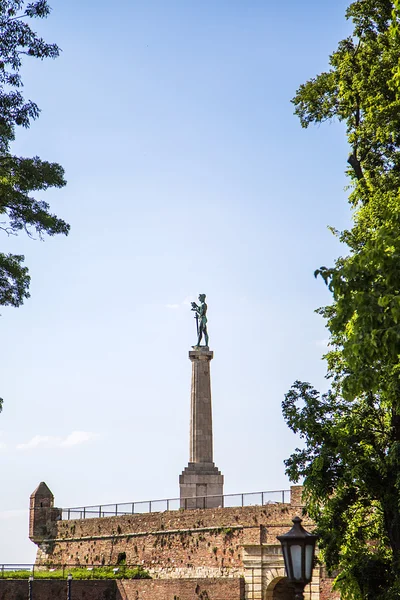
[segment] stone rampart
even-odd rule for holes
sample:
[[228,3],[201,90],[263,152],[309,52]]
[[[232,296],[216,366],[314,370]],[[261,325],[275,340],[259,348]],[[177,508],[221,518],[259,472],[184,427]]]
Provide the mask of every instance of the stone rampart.
[[[129,581],[125,580],[113,581],[72,581],[71,596],[74,600],[139,600],[192,600],[244,600],[244,583],[242,579],[234,579],[216,580],[210,579],[182,580],[135,580]],[[35,580],[33,584],[33,600],[66,600],[66,581]],[[28,581],[14,580],[0,580],[0,600],[27,600]]]
[[[259,506],[196,509],[73,520],[53,520],[47,530],[53,534],[43,541],[42,533],[44,506],[32,511],[31,519],[40,519],[40,527],[31,526],[31,531],[41,533],[36,539],[35,534],[30,537],[39,547],[36,562],[37,566],[79,565],[114,565],[118,564],[139,565],[148,570],[153,579],[120,582],[115,590],[116,598],[133,599],[148,600],[168,599],[195,600],[204,598],[219,600],[283,600],[285,593],[285,574],[282,553],[276,536],[287,532],[291,527],[293,518],[302,514],[301,487],[292,486],[290,504],[278,503]],[[331,592],[331,581],[323,579],[319,565],[314,571],[312,581],[306,590],[305,600],[330,600],[338,596]],[[305,518],[303,524],[308,529],[313,529],[313,523]],[[213,582],[214,587],[202,587],[204,579],[208,586]],[[106,600],[113,600],[114,596],[109,596]]]
[[291,520],[298,512],[298,508],[288,504],[272,504],[270,505],[233,508],[199,509],[79,520],[59,521],[55,524],[55,536],[39,543],[37,564],[48,565],[88,564],[101,565],[116,564],[123,559],[128,564],[138,564],[149,570],[153,577],[161,578],[182,577],[237,577],[243,574],[243,545],[276,544],[276,536],[287,531],[292,525]]

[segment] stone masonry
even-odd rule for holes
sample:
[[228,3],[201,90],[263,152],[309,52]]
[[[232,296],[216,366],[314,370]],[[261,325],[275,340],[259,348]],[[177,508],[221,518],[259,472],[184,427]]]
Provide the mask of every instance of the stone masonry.
[[30,496],[30,510],[29,533],[29,537],[37,543],[43,542],[47,539],[52,537],[55,523],[61,518],[61,510],[54,507],[54,496],[46,484],[42,481]]
[[[285,577],[284,562],[277,536],[286,533],[292,526],[292,518],[303,514],[301,486],[291,486],[290,502],[264,502],[264,495],[260,505],[245,506],[244,497],[239,507],[224,507],[223,488],[224,478],[213,462],[213,443],[210,364],[214,354],[208,347],[196,347],[188,353],[192,363],[190,445],[189,463],[180,476],[180,510],[104,517],[99,506],[95,518],[83,518],[76,520],[62,520],[63,512],[54,506],[54,495],[43,481],[32,494],[30,500],[29,538],[38,546],[36,565],[44,568],[64,566],[140,565],[149,572],[152,580],[95,582],[73,582],[75,600],[227,600],[294,600],[294,591]],[[305,591],[305,600],[333,600],[338,597],[332,590],[332,584],[320,565],[316,565],[311,583]],[[65,582],[49,582],[35,581],[34,592],[41,600],[62,598],[65,593]],[[24,600],[23,582],[0,582],[0,600]],[[305,516],[304,526],[311,530],[314,524]]]
[[[200,580],[176,579],[174,580],[134,580],[72,581],[71,590],[71,596],[73,600],[244,600],[244,582],[239,579],[210,579]],[[33,585],[33,598],[39,600],[66,600],[66,582],[58,580],[34,580]],[[14,580],[0,579],[0,600],[27,600],[27,582],[22,580]]]
[[[207,579],[220,581],[243,579],[245,600],[293,600],[285,578],[283,558],[276,537],[291,529],[293,516],[302,515],[301,487],[292,486],[290,503],[272,503],[261,506],[183,510],[75,520],[55,520],[46,506],[31,510],[30,537],[38,546],[37,565],[49,566],[66,565],[116,564],[122,555],[128,564],[139,564],[148,570],[154,581],[167,580],[187,580],[191,582]],[[306,591],[306,600],[332,600],[338,596],[331,592],[331,581],[324,578],[322,569],[318,566],[314,571],[313,581]],[[313,523],[305,517],[304,526],[312,530]],[[45,525],[47,536],[45,540],[38,525]]]
[[214,353],[205,346],[196,348],[188,353],[192,364],[190,437],[190,462],[179,477],[181,505],[182,508],[210,508],[222,506],[223,484],[223,476],[213,462],[213,442],[210,365]]

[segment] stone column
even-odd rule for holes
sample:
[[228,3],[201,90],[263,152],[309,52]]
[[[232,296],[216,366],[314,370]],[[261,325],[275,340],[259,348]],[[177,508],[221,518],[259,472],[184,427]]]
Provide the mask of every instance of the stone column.
[[196,348],[188,353],[192,364],[190,434],[190,462],[180,476],[180,495],[182,508],[210,508],[223,506],[223,477],[213,461],[213,443],[212,420],[210,365],[214,353],[207,346]]
[[213,357],[213,352],[205,350],[195,350],[189,352],[189,358],[192,363],[191,404],[190,435],[190,463],[213,463],[213,458],[212,411],[211,406],[211,392],[210,369],[210,363]]

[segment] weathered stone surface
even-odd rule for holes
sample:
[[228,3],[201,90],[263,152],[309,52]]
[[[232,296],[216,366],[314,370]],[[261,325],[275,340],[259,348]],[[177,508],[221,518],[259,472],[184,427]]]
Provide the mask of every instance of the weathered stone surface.
[[56,535],[55,522],[61,518],[61,510],[54,507],[54,496],[51,491],[45,483],[41,482],[30,497],[30,509],[29,532],[29,538],[36,543],[43,541]]
[[[81,581],[72,581],[71,594],[73,600],[172,600],[176,599],[183,600],[205,599],[212,600],[244,600],[244,582],[240,579],[200,579],[155,580]],[[57,580],[52,581],[38,580],[33,582],[33,598],[40,600],[64,600],[66,596],[66,582]],[[15,580],[0,580],[0,600],[26,600],[28,586],[27,581]]]
[[[120,554],[125,552],[127,564],[139,564],[149,571],[154,580],[155,588],[136,588],[141,600],[173,599],[175,594],[181,600],[197,597],[189,586],[203,578],[238,581],[243,576],[246,588],[245,600],[279,600],[275,594],[283,594],[284,584],[276,587],[285,576],[281,549],[275,537],[288,531],[292,525],[292,518],[299,514],[299,489],[295,486],[290,490],[294,504],[275,503],[262,506],[248,506],[233,508],[216,508],[201,510],[183,510],[69,521],[58,521],[50,524],[57,535],[41,543],[37,558],[37,565],[115,564]],[[313,581],[306,591],[306,600],[331,600],[338,597],[331,590],[331,583],[319,567],[314,573]],[[157,587],[155,583],[167,580],[187,582],[189,587],[178,593],[171,583],[169,587]],[[225,596],[231,600],[238,598],[235,589]],[[303,525],[308,529],[313,529],[313,523],[305,518]],[[2,596],[0,590],[0,600],[5,600],[12,597]],[[222,597],[212,590],[216,600]],[[138,580],[137,585],[147,584]]]
[[120,594],[116,599],[137,600],[173,600],[177,599],[182,600],[245,600],[244,591],[244,582],[240,579],[206,579],[199,578],[195,579],[127,581],[117,583]]
[[[193,577],[237,577],[244,574],[243,547],[249,546],[277,545],[276,536],[286,532],[292,525],[291,519],[297,514],[297,507],[278,503],[266,505],[230,508],[216,508],[201,510],[184,510],[69,521],[58,521],[55,525],[57,534],[47,541],[47,547],[42,542],[37,561],[42,564],[116,564],[119,553],[125,553],[127,564],[142,564],[154,576],[160,578]],[[311,523],[305,520],[304,525],[310,527]]]
[[213,352],[205,349],[194,350],[189,352],[189,357],[192,363],[191,402],[190,445],[190,463],[209,463],[213,464],[213,443],[212,420],[211,394],[210,363],[213,357]]
[[202,347],[189,352],[189,357],[192,363],[191,402],[190,441],[190,462],[179,477],[181,504],[181,508],[210,508],[223,506],[223,476],[213,462],[213,443],[210,363],[213,357],[213,352],[206,347]]
[[[116,581],[72,581],[71,594],[73,600],[120,600],[121,596],[116,594]],[[65,600],[67,597],[67,582],[58,580],[34,580],[32,590],[33,600]],[[0,579],[0,600],[26,600],[28,597],[28,582],[25,580],[14,580]],[[132,595],[132,600],[136,597]]]

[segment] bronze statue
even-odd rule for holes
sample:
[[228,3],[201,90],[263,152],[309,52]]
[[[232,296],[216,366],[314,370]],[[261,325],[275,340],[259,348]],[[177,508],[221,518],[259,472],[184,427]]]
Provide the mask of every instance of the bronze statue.
[[192,307],[190,310],[195,311],[195,315],[197,327],[197,331],[198,337],[197,346],[200,346],[203,335],[204,333],[205,342],[205,346],[208,347],[209,338],[207,330],[207,305],[205,302],[206,294],[200,294],[198,298],[200,302],[200,305],[198,305],[194,302],[191,303]]

